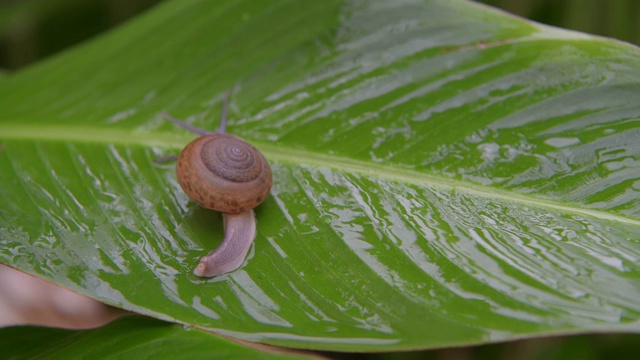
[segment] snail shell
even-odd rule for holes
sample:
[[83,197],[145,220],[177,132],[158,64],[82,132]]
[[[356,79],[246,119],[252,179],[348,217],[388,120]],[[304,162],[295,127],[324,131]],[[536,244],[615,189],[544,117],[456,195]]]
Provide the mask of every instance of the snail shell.
[[254,208],[264,201],[270,190],[272,183],[272,176],[270,168],[265,158],[255,147],[238,137],[228,134],[212,134],[199,137],[187,145],[179,155],[176,167],[179,184],[188,196],[203,207],[228,214],[238,214]]

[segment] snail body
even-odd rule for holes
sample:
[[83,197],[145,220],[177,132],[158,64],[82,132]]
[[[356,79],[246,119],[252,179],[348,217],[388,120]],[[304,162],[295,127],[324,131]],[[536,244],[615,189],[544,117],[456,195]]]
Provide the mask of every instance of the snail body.
[[201,277],[212,277],[224,274],[237,269],[242,265],[254,239],[256,234],[256,224],[254,210],[250,210],[236,214],[223,214],[223,223],[225,234],[224,238],[220,246],[202,258],[199,263],[193,271],[194,275]]
[[194,140],[185,147],[177,158],[176,172],[180,186],[191,199],[203,207],[223,213],[225,235],[221,245],[202,258],[193,272],[198,277],[212,277],[233,271],[242,265],[256,234],[256,221],[253,209],[265,200],[271,188],[272,176],[268,162],[256,148],[241,138],[225,133],[226,123],[226,98],[225,98],[222,120],[217,132],[211,132],[193,127],[163,112],[164,117],[178,125],[202,136]]

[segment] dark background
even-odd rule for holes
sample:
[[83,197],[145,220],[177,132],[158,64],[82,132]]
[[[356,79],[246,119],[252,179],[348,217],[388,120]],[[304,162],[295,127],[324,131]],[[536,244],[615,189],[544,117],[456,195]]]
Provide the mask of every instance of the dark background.
[[[98,34],[127,20],[137,14],[162,1],[163,0],[0,0],[0,70],[13,71]],[[640,0],[483,0],[482,2],[539,22],[556,26],[619,39],[640,45]]]

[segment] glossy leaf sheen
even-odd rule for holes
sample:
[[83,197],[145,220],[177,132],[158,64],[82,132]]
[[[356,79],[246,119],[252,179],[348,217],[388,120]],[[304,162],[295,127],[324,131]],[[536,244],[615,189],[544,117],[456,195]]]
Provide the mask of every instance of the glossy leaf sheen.
[[[312,2],[286,0],[275,2],[170,1],[105,37],[5,80],[0,86],[0,194],[4,204],[0,210],[0,260],[118,307],[254,341],[303,348],[365,351],[424,348],[495,341],[547,334],[605,330],[640,331],[640,221],[639,186],[640,52],[630,45],[532,24],[468,2],[444,0],[370,2],[353,0]],[[154,165],[154,157],[174,154],[193,137],[159,117],[162,110],[202,128],[216,129],[222,94],[232,88],[229,131],[255,144],[272,164],[274,184],[270,197],[257,209],[258,237],[245,265],[234,273],[205,281],[190,274],[198,259],[218,244],[223,232],[220,216],[190,203],[177,184],[172,164]]]

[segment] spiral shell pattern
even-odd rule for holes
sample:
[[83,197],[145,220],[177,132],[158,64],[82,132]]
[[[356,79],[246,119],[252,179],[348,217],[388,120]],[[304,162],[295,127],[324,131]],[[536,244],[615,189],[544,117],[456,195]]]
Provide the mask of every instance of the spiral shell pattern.
[[254,147],[239,137],[227,134],[214,134],[200,137],[186,146],[179,156],[177,166],[178,181],[189,197],[204,207],[226,213],[240,213],[256,207],[265,199],[270,190],[272,182],[271,170],[264,156]]
[[253,146],[243,141],[225,137],[225,138],[212,139],[208,141],[202,146],[201,153],[202,158],[205,165],[209,170],[217,176],[223,179],[234,182],[247,182],[253,180],[261,174],[262,166],[256,166],[256,161],[260,161],[252,154],[258,151]]

